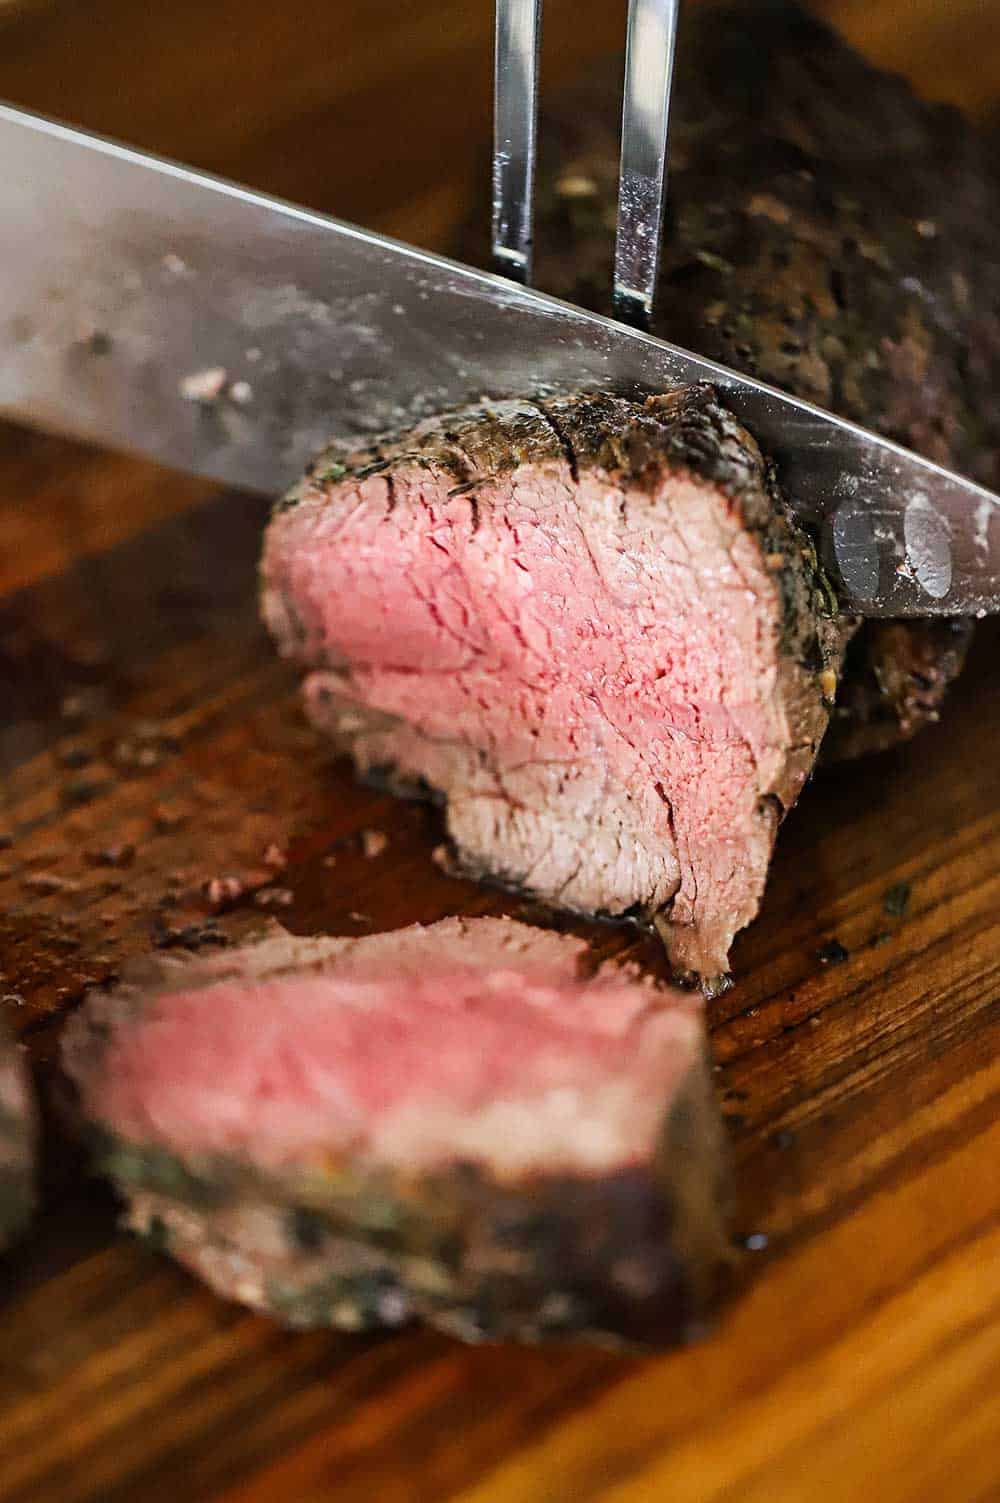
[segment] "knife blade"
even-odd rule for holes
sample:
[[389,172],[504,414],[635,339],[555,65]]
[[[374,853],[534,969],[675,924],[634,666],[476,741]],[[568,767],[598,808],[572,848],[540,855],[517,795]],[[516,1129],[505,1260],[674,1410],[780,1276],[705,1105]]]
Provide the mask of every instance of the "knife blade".
[[775,461],[798,518],[814,529],[844,608],[867,615],[985,614],[1000,610],[1000,499],[982,487],[827,412],[657,338],[492,275],[25,112],[0,104],[0,415],[143,455],[223,482],[278,494],[328,439],[382,431],[468,401],[592,389],[637,395],[695,381],[710,381]]

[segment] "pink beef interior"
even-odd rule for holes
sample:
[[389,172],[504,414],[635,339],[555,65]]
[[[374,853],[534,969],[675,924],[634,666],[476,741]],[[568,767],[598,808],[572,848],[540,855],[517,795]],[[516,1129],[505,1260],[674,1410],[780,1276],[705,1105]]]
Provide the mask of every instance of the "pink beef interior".
[[725,971],[730,941],[758,910],[775,829],[776,813],[762,795],[781,777],[795,733],[777,686],[781,610],[775,581],[729,498],[707,482],[664,471],[653,495],[592,469],[575,480],[565,462],[531,463],[469,495],[453,494],[453,477],[416,467],[341,484],[333,498],[310,492],[272,524],[264,566],[265,610],[275,632],[315,666],[305,692],[317,720],[353,737],[353,753],[362,768],[389,764],[444,791],[449,831],[464,859],[573,909],[614,913],[671,909],[674,963],[708,977]]
[[470,921],[456,940],[457,922],[347,945],[331,940],[329,952],[296,970],[268,971],[263,946],[242,974],[212,980],[210,972],[153,996],[141,1009],[119,1021],[97,1071],[78,1072],[86,1110],[122,1137],[183,1153],[236,1154],[269,1169],[339,1154],[414,1169],[460,1158],[485,1160],[497,1174],[563,1167],[598,1171],[648,1157],[675,1086],[701,1052],[700,1008],[688,994],[659,991],[615,970],[586,982],[576,977],[577,942],[543,935],[541,954],[524,960],[495,941],[533,932],[501,921]]

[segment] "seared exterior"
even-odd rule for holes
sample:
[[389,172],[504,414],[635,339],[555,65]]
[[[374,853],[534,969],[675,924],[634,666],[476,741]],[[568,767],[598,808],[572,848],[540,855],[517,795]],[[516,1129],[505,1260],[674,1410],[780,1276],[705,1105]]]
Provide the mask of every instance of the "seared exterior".
[[26,1067],[20,1049],[4,1031],[0,1031],[0,1249],[8,1246],[24,1229],[34,1208],[35,1194],[36,1115]]
[[[101,1164],[128,1200],[128,1223],[177,1257],[217,1290],[294,1326],[330,1325],[357,1330],[422,1318],[467,1340],[584,1337],[614,1343],[659,1345],[697,1337],[730,1279],[733,1257],[726,1238],[727,1186],[722,1128],[712,1099],[698,1003],[689,995],[661,991],[611,967],[581,980],[585,946],[504,920],[450,920],[363,940],[298,940],[279,932],[227,955],[145,964],[112,995],[94,995],[69,1026],[64,1059]],[[330,1073],[330,1141],[319,1151],[275,1157],[264,1117],[241,1151],[209,1149],[176,1125],[197,1118],[202,1104],[190,1101],[190,1080],[178,1080],[176,1100],[113,1076],[129,1068],[129,1036],[147,1026],[162,1027],[174,998],[196,996],[186,1015],[199,1030],[198,995],[208,1030],[224,984],[245,986],[245,1006],[262,1014],[274,989],[322,976],[372,986],[383,972],[392,980],[441,965],[441,956],[467,960],[499,998],[521,978],[531,987],[566,986],[566,1001],[584,1010],[599,1006],[600,988],[609,976],[644,1031],[658,1012],[671,1042],[660,1067],[648,1071],[640,1056],[658,1048],[655,1032],[638,1048],[631,1088],[640,1099],[659,1078],[658,1098],[625,1153],[591,1155],[609,1124],[599,1089],[581,1099],[580,1125],[560,1147],[545,1140],[548,1104],[540,1098],[520,1129],[536,1136],[527,1169],[505,1159],[508,1144],[479,1138],[479,1149],[422,1156],[406,1147],[391,1155],[336,1136],[337,1102],[353,1067]],[[378,1066],[390,1076],[398,1062],[387,1051]],[[122,1100],[136,1116],[123,1136]],[[611,1018],[607,1045],[611,1059],[618,1030]],[[429,1040],[432,1052],[449,1044],[439,1031]],[[317,1058],[305,1037],[302,1058]],[[234,1058],[233,1080],[241,1080],[241,1061]],[[573,1089],[568,1075],[555,1092]],[[273,1018],[258,1017],[265,1034]]]
[[[669,188],[655,333],[833,410],[996,489],[1000,487],[1000,189],[995,153],[952,108],[922,103],[902,80],[870,67],[824,24],[786,0],[753,0],[735,7],[691,6],[683,17],[671,123]],[[542,141],[536,238],[536,281],[545,291],[608,312],[618,167],[619,79],[614,68],[602,68],[591,82],[552,101]],[[844,756],[890,744],[935,718],[949,683],[962,665],[970,629],[908,621],[866,624],[855,641],[824,754]],[[488,252],[480,218],[456,249],[466,259],[484,261]]]
[[726,975],[731,938],[757,913],[777,825],[809,774],[829,716],[846,632],[807,537],[793,523],[757,444],[703,385],[639,403],[606,396],[504,404],[445,415],[353,454],[329,451],[279,507],[269,528],[262,567],[264,614],[282,652],[314,670],[304,688],[310,715],[353,757],[360,771],[402,790],[440,793],[459,867],[512,884],[567,908],[655,923],[679,975],[698,977],[709,991]]
[[[465,1340],[533,1340],[561,1336],[632,1345],[662,1346],[694,1339],[705,1331],[712,1308],[726,1289],[732,1262],[720,1214],[721,1136],[700,1063],[681,1091],[666,1125],[662,1157],[646,1166],[598,1176],[542,1176],[511,1187],[471,1164],[459,1163],[414,1182],[386,1173],[364,1179],[331,1167],[324,1183],[304,1183],[298,1196],[290,1186],[241,1181],[230,1164],[204,1166],[200,1179],[178,1174],[182,1195],[160,1195],[145,1186],[172,1177],[168,1160],[150,1167],[109,1144],[103,1160],[131,1201],[128,1222],[219,1291],[289,1325],[370,1329],[420,1318]],[[705,1183],[706,1155],[714,1156]]]

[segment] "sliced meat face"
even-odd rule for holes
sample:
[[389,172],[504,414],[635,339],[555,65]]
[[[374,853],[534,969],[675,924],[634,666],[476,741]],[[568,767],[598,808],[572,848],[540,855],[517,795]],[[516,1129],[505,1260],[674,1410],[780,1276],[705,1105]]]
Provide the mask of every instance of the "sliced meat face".
[[34,1207],[35,1197],[34,1181],[37,1125],[34,1103],[22,1051],[4,1030],[0,1030],[0,1249],[9,1245],[23,1230]]
[[696,1333],[727,1265],[721,1133],[708,1088],[701,1004],[692,993],[665,990],[613,966],[587,976],[584,944],[504,920],[455,920],[360,940],[296,940],[282,932],[224,956],[151,965],[112,994],[94,994],[69,1028],[64,1059],[104,1162],[129,1199],[131,1224],[164,1237],[172,1252],[223,1292],[296,1323],[390,1324],[417,1314],[464,1335],[527,1336],[558,1329],[654,1343]]
[[791,524],[755,443],[702,387],[639,404],[608,398],[517,404],[448,416],[345,462],[324,458],[278,511],[269,530],[263,564],[264,612],[282,650],[311,668],[304,694],[312,718],[349,750],[361,772],[444,795],[449,833],[462,869],[495,877],[572,910],[657,921],[677,969],[711,981],[725,973],[731,939],[757,912],[778,820],[809,774],[835,685],[841,641],[807,541]]

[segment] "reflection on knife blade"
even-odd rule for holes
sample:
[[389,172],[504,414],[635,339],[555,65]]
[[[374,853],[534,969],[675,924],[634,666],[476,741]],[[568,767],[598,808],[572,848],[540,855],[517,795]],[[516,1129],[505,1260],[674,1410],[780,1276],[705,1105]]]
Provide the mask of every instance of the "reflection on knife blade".
[[[800,519],[819,528],[846,607],[872,615],[984,613],[1000,609],[1000,537],[993,494],[865,430],[677,347],[487,274],[0,105],[0,149],[7,168],[0,186],[0,349],[0,412],[136,452],[225,481],[275,493],[289,483],[326,438],[375,430],[473,399],[592,388],[634,394],[710,380],[775,458]],[[201,372],[222,372],[216,401],[192,401],[183,384]]]

